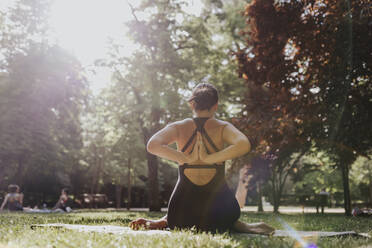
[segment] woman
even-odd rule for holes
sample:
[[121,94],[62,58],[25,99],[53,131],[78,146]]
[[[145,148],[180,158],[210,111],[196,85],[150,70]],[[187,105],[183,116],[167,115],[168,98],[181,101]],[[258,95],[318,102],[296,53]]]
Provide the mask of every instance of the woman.
[[72,211],[71,206],[71,199],[68,195],[68,193],[69,193],[67,188],[63,188],[60,195],[59,199],[55,205],[52,209],[53,212],[70,212]]
[[[177,162],[179,166],[179,175],[177,183],[169,201],[168,214],[161,219],[152,221],[143,219],[138,219],[129,223],[134,230],[141,226],[151,229],[172,228],[189,228],[194,227],[199,230],[206,231],[225,231],[233,229],[240,232],[271,234],[275,229],[263,223],[247,224],[238,220],[240,215],[240,206],[226,183],[224,161],[244,155],[250,150],[250,144],[246,136],[231,124],[214,118],[218,103],[218,92],[212,84],[203,83],[196,86],[189,101],[192,110],[195,117],[171,123],[154,135],[147,144],[147,150],[154,155]],[[177,150],[168,146],[173,143],[177,143]]]
[[2,204],[0,208],[0,212],[1,211],[3,210],[6,205],[9,211],[23,211],[23,195],[24,194],[20,193],[20,189],[18,185],[12,184],[11,183],[8,187],[8,192],[10,193],[7,193]]

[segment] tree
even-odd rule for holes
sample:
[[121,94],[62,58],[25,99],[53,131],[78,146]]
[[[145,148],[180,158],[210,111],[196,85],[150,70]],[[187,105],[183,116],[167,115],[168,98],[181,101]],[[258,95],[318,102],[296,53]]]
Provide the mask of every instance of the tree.
[[220,93],[219,108],[217,113],[218,117],[228,119],[238,116],[242,108],[242,96],[246,89],[244,81],[236,74],[237,62],[232,55],[244,44],[244,37],[239,36],[239,31],[245,27],[245,20],[241,13],[247,1],[241,0],[209,0],[203,1],[204,5],[200,17],[194,17],[183,25],[195,27],[200,26],[200,29],[193,32],[195,39],[198,40],[199,46],[187,51],[192,62],[193,68],[193,80],[197,82],[207,81],[215,85],[218,89]]
[[[134,20],[128,24],[130,34],[134,42],[139,45],[139,49],[134,52],[133,56],[125,58],[114,52],[109,61],[102,63],[115,69],[113,76],[116,93],[116,99],[121,103],[125,102],[126,116],[130,118],[132,125],[138,125],[143,145],[145,146],[150,137],[166,123],[170,121],[183,118],[187,112],[187,104],[180,94],[180,90],[189,88],[187,83],[191,81],[192,61],[185,51],[201,47],[203,42],[200,38],[203,34],[200,29],[204,27],[196,22],[189,25],[181,25],[187,16],[182,10],[182,1],[144,1],[137,7],[131,6]],[[159,161],[156,156],[146,152],[146,157],[148,168],[148,186],[150,210],[160,211],[158,172]],[[151,13],[145,19],[138,18],[140,15],[151,10]],[[114,45],[113,49],[120,49],[120,45]],[[126,99],[118,99],[125,95],[130,101]],[[181,16],[182,20],[178,20],[176,16]]]
[[343,200],[342,193],[342,178],[340,173],[338,173],[337,160],[337,156],[324,150],[320,150],[318,147],[312,146],[309,152],[303,156],[300,162],[300,166],[293,171],[292,176],[294,184],[293,192],[298,196],[312,195],[319,193],[322,189],[326,189],[326,190],[330,195],[331,203],[333,199],[337,202],[341,202]]
[[69,176],[74,166],[78,163],[80,149],[82,145],[79,115],[85,100],[85,93],[86,81],[82,74],[82,69],[77,61],[69,54],[57,46],[48,43],[44,40],[46,31],[43,18],[48,5],[46,1],[18,1],[9,12],[1,13],[2,20],[6,20],[0,28],[1,60],[0,91],[0,140],[0,174],[2,183],[15,182],[23,186],[27,183],[28,188],[41,189],[34,185],[40,185],[40,178],[50,182],[56,182],[50,189],[54,190],[53,195],[60,191],[60,186],[66,186],[70,184]]
[[[181,56],[181,51],[197,45],[176,19],[177,14],[183,16],[181,5],[178,1],[143,1],[141,6],[137,9],[133,8],[132,9],[135,20],[129,24],[129,29],[134,41],[141,46],[141,50],[137,51],[132,58],[128,60],[129,72],[124,78],[119,74],[117,70],[116,77],[118,81],[127,86],[126,91],[132,93],[135,98],[136,107],[133,105],[134,110],[137,115],[137,122],[141,130],[144,145],[154,133],[160,129],[162,123],[166,123],[173,119],[178,119],[184,112],[182,109],[186,110],[185,101],[181,99],[178,93],[178,86],[185,84],[187,81],[185,72],[191,69],[191,64]],[[148,186],[150,210],[160,210],[158,176],[158,158],[150,153],[146,153],[148,168]],[[139,20],[136,15],[140,12],[145,12],[151,9],[155,11],[147,20]]]
[[18,183],[23,186],[25,175],[38,175],[38,170],[52,173],[54,169],[61,172],[68,173],[72,165],[77,163],[80,149],[82,145],[80,133],[80,124],[78,119],[83,98],[84,80],[79,74],[75,62],[61,50],[55,47],[49,48],[41,48],[37,46],[30,49],[27,55],[18,55],[9,65],[8,70],[3,76],[0,87],[1,103],[0,111],[1,115],[1,151],[0,155],[3,168],[7,165],[12,172],[12,181],[15,177]]
[[[106,61],[100,61],[98,64],[114,69],[113,80],[113,95],[119,106],[114,112],[122,118],[130,119],[132,124],[140,128],[139,136],[145,145],[150,136],[168,122],[180,119],[190,115],[186,99],[192,88],[198,82],[212,82],[223,92],[220,103],[219,117],[228,118],[234,115],[239,107],[239,96],[243,89],[243,81],[235,74],[236,64],[231,58],[231,54],[239,37],[237,33],[238,27],[243,26],[245,20],[236,13],[241,9],[244,1],[237,1],[237,5],[227,2],[218,6],[213,3],[213,11],[207,6],[199,17],[188,14],[183,11],[184,1],[144,1],[136,7],[131,6],[134,20],[128,24],[131,36],[138,47],[130,58],[120,54],[123,44],[113,44],[110,59]],[[149,173],[149,196],[155,198],[160,195],[154,191],[159,188],[156,173],[159,162],[154,156],[147,154]],[[159,209],[155,205],[157,199],[151,199],[151,209]],[[227,13],[222,16],[218,13]]]
[[292,142],[302,145],[312,140],[319,146],[337,155],[343,179],[346,215],[351,213],[348,176],[349,167],[355,159],[357,154],[365,155],[367,150],[371,147],[371,132],[368,128],[372,116],[367,114],[371,106],[372,89],[369,83],[371,72],[370,42],[372,35],[367,3],[363,1],[330,1],[253,1],[246,9],[245,14],[250,24],[243,34],[247,39],[247,46],[237,53],[240,74],[246,81],[249,90],[246,100],[248,113],[241,122],[257,133],[262,147],[267,146],[281,148]]

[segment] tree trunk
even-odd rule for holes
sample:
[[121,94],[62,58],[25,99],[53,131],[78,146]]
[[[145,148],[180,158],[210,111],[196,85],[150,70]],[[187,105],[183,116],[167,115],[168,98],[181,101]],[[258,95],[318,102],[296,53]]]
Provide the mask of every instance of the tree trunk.
[[96,155],[95,158],[96,169],[94,174],[90,191],[91,194],[99,193],[100,191],[100,185],[99,183],[101,175],[102,169],[104,165],[105,148],[103,147],[99,147],[98,150],[95,146],[94,148],[94,151]]
[[306,153],[307,149],[302,149],[300,153],[292,163],[289,167],[288,164],[280,164],[282,165],[276,164],[274,165],[272,171],[272,177],[273,197],[274,213],[279,213],[279,210],[281,198],[284,188],[287,179],[289,174],[290,170],[294,168],[305,153]]
[[[148,192],[149,210],[152,211],[159,211],[161,210],[159,198],[159,193],[158,172],[158,160],[156,156],[151,154],[148,152],[146,152],[147,163],[148,169],[148,178],[147,182]],[[151,132],[147,129],[141,124],[143,134],[144,138],[144,143],[146,147],[148,141],[155,132],[156,129],[154,129],[154,132]]]
[[277,172],[274,168],[272,171],[272,177],[271,181],[272,185],[272,189],[273,205],[273,211],[274,213],[278,213],[280,202],[280,198],[281,196],[279,195],[280,193],[278,189],[277,189],[278,187],[276,177]]
[[127,209],[129,210],[132,204],[131,191],[132,184],[131,179],[131,158],[128,158],[128,200]]
[[369,205],[368,203],[370,209],[372,206],[372,183],[370,180],[369,185]]
[[273,199],[273,212],[275,213],[279,213],[280,200],[280,196],[276,195],[278,194],[272,193],[274,194]]
[[158,161],[157,157],[147,152],[148,176],[148,183],[147,183],[149,195],[149,210],[152,211],[159,211],[161,210],[159,198],[159,193],[158,172]]
[[[147,152],[146,154],[148,170],[148,176],[147,185],[148,189],[149,211],[160,211],[159,191],[158,174],[158,162],[157,157]],[[159,90],[156,80],[156,74],[152,78],[153,81],[151,82],[153,95],[151,113],[151,123],[153,123],[152,128],[149,129],[145,127],[144,122],[140,117],[138,117],[138,121],[143,135],[144,145],[146,146],[148,141],[151,137],[159,128],[159,122],[161,114],[160,108]],[[139,90],[132,86],[133,91],[139,104],[143,103],[143,100],[139,92]],[[151,55],[154,62],[155,57],[152,52]],[[139,116],[142,114],[139,112]]]
[[342,178],[343,182],[344,196],[344,201],[345,215],[350,216],[351,216],[351,201],[350,197],[349,180],[349,169],[348,165],[342,162],[341,161]]
[[96,187],[96,183],[98,179],[98,174],[97,176],[99,164],[99,155],[97,153],[97,148],[94,144],[93,148],[94,154],[94,164],[95,168],[93,176],[91,183],[90,192],[92,194],[97,193],[95,192],[94,192]]
[[18,166],[16,174],[16,182],[18,186],[22,188],[23,186],[23,175],[24,167],[23,158],[24,157],[20,156],[18,158]]
[[116,208],[121,208],[122,196],[122,190],[123,186],[120,184],[116,184],[115,187],[115,194],[116,204]]
[[368,162],[369,162],[371,161],[368,161],[367,164],[368,175],[369,183],[369,192],[368,207],[371,208],[372,206],[372,180],[371,165]]
[[263,208],[262,195],[262,188],[261,181],[257,181],[257,185],[256,183],[257,187],[258,199],[258,210],[256,211],[260,212],[264,212]]
[[91,186],[90,193],[93,194],[98,193],[97,188],[98,190],[99,179],[101,163],[101,158],[100,160],[99,155],[96,155],[95,161],[96,165],[96,166],[93,177]]

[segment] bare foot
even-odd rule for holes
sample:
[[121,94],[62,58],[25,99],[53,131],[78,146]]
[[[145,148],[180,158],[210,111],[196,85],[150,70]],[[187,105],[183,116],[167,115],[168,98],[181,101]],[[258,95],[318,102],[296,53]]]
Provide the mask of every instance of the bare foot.
[[167,221],[163,219],[157,220],[150,220],[142,218],[141,218],[134,220],[129,223],[130,228],[134,229],[132,230],[137,230],[141,228],[150,229],[150,230],[159,229],[163,229],[167,227]]

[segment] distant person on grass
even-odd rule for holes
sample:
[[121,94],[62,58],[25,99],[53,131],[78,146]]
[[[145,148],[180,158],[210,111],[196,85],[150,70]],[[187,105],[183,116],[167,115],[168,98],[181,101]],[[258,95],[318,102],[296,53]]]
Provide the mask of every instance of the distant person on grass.
[[23,200],[24,196],[23,193],[20,193],[20,187],[14,184],[8,185],[8,191],[0,208],[0,211],[3,211],[5,207],[8,211],[21,211],[29,213],[55,213],[72,212],[71,205],[72,200],[68,195],[68,189],[62,189],[61,195],[58,201],[55,206],[52,210],[46,209],[38,209],[35,205],[35,208],[23,207]]
[[[230,123],[214,118],[218,103],[218,94],[216,88],[212,85],[205,82],[196,86],[189,101],[194,117],[171,123],[151,137],[147,145],[148,152],[163,158],[178,162],[179,177],[170,199],[168,207],[168,214],[159,220],[148,220],[141,218],[133,221],[129,224],[134,230],[142,226],[149,229],[176,228],[195,228],[202,231],[217,231],[221,232],[231,230],[248,233],[269,234],[273,233],[275,229],[263,223],[255,223],[249,224],[239,221],[240,213],[240,207],[234,195],[228,187],[225,178],[225,170],[224,161],[244,155],[250,150],[250,143],[247,137]],[[168,145],[177,143],[177,149],[173,149]]]
[[31,212],[35,210],[29,207],[23,207],[23,200],[24,196],[23,193],[20,193],[20,188],[18,185],[14,184],[10,184],[8,187],[8,192],[5,196],[4,200],[0,208],[0,211],[3,211],[5,207],[8,211],[18,211]]
[[9,211],[23,211],[23,197],[24,197],[23,193],[20,193],[20,188],[18,185],[14,184],[10,184],[8,187],[8,193],[6,194],[0,209],[1,212],[4,208],[6,206]]
[[59,199],[55,205],[52,209],[53,212],[71,212],[72,210],[72,200],[69,196],[69,191],[67,188],[63,188],[65,189],[62,189]]

